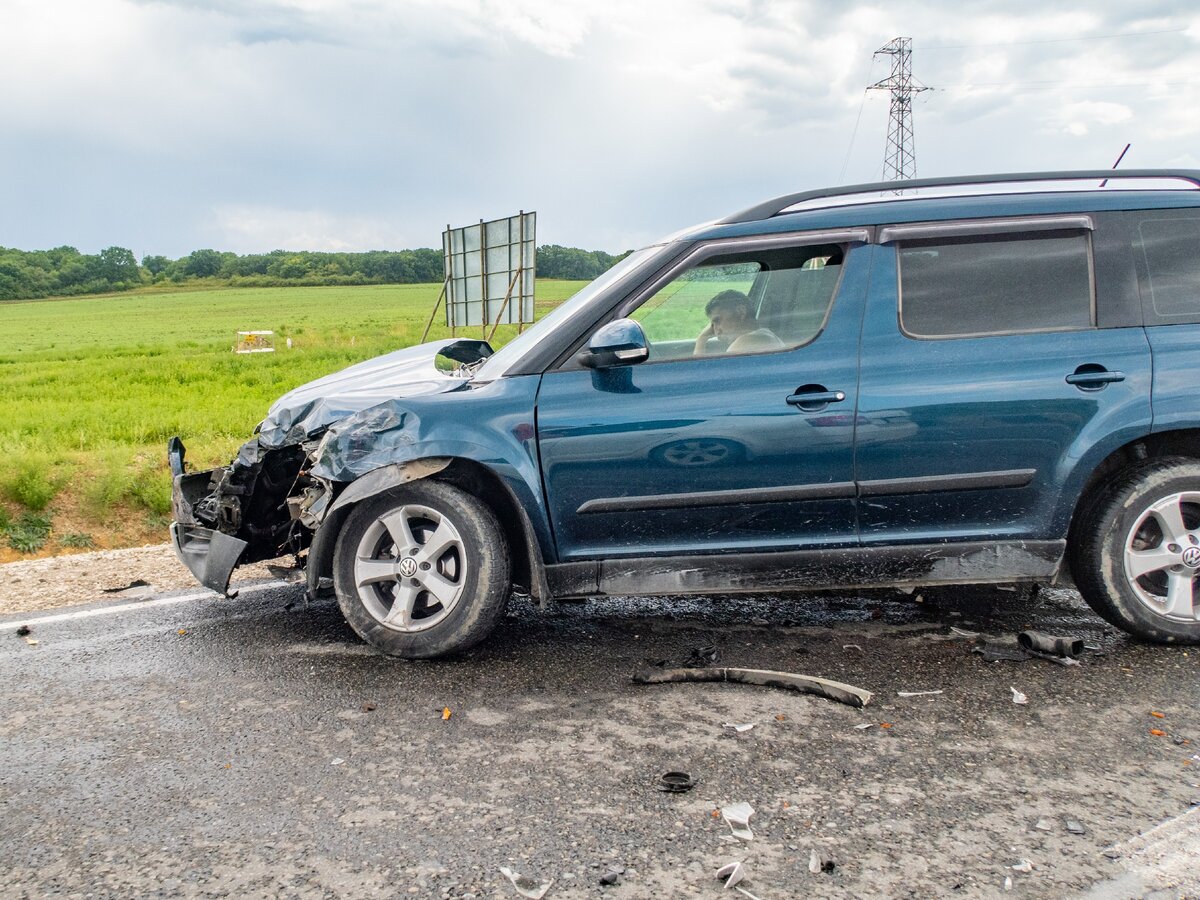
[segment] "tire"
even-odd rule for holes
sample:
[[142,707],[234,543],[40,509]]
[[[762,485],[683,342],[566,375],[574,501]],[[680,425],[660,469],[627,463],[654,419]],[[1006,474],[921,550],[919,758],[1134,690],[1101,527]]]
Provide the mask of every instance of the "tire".
[[1084,507],[1069,550],[1072,572],[1077,587],[1088,604],[1108,622],[1142,639],[1158,643],[1200,644],[1200,606],[1194,592],[1200,581],[1200,462],[1185,457],[1164,457],[1143,461],[1117,474],[1112,485]]
[[456,487],[436,480],[420,480],[361,502],[351,511],[337,540],[333,562],[335,592],[344,617],[358,635],[383,653],[404,658],[431,658],[460,652],[482,641],[503,617],[511,589],[509,550],[492,509]]

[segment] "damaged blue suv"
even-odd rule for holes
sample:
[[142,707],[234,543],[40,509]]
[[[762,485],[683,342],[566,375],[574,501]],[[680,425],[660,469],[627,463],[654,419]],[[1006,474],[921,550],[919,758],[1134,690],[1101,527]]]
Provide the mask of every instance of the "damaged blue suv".
[[315,381],[281,397],[229,466],[190,474],[179,439],[171,441],[176,553],[204,585],[224,593],[236,565],[292,554],[306,567],[309,593],[333,591],[349,624],[372,646],[400,657],[432,657],[461,650],[483,639],[500,619],[514,586],[538,599],[785,591],[848,586],[1073,582],[1100,616],[1141,638],[1158,642],[1200,643],[1200,215],[1200,172],[1143,170],[1034,173],[860,185],[785,195],[635,252],[498,352],[481,340],[449,339],[404,349]]

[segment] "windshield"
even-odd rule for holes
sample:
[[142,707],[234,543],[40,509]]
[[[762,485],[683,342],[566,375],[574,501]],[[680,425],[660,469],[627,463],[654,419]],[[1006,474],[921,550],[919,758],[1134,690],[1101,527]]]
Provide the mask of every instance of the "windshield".
[[663,248],[659,246],[652,246],[634,252],[592,281],[530,328],[511,341],[486,360],[481,368],[475,373],[474,380],[485,381],[500,377],[534,346],[569,322],[577,312],[589,305],[591,300]]

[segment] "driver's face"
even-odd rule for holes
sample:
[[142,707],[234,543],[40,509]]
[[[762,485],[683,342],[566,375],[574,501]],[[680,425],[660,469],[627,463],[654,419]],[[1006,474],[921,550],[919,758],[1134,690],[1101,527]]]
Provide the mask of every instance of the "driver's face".
[[731,333],[736,336],[741,330],[742,319],[736,312],[719,308],[714,310],[710,317],[713,332],[716,337],[721,338]]

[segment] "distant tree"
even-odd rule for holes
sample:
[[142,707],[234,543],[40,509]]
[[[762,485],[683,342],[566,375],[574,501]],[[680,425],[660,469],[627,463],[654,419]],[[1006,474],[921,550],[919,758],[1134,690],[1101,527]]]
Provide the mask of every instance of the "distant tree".
[[139,278],[138,265],[133,253],[125,248],[114,246],[101,250],[99,255],[98,268],[98,276],[112,284],[137,282]]
[[157,277],[166,271],[171,262],[167,257],[159,255],[148,255],[143,257],[141,264],[152,276]]
[[216,276],[220,271],[223,263],[222,254],[212,249],[200,249],[193,252],[182,261],[184,265],[183,269],[185,276],[200,278]]

